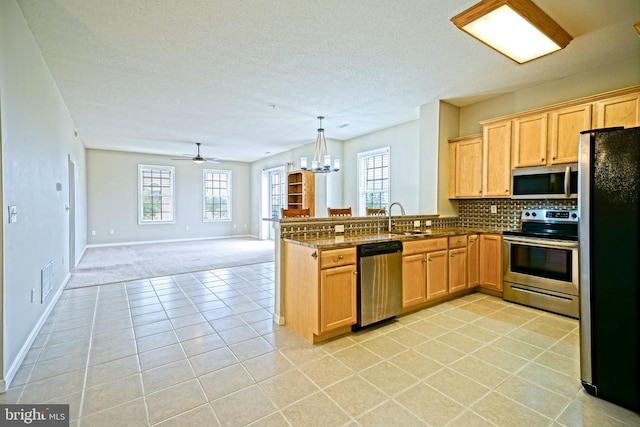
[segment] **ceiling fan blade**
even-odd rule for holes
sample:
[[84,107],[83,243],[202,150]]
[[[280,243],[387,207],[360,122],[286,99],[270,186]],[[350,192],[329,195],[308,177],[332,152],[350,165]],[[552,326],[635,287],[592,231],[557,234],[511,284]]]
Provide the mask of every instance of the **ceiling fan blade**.
[[213,158],[205,158],[205,162],[211,163],[214,164],[218,164],[222,163],[219,159]]

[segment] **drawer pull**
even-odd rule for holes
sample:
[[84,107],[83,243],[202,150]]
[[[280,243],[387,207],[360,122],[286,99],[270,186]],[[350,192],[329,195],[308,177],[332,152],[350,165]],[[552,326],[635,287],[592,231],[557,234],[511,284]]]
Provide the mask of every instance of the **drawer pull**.
[[432,260],[431,256],[429,259],[428,257],[428,261],[432,261]]
[[317,260],[318,257],[317,252],[313,252],[311,255],[311,257],[315,260]]
[[340,260],[344,259],[344,256],[343,255],[339,255],[338,258]]

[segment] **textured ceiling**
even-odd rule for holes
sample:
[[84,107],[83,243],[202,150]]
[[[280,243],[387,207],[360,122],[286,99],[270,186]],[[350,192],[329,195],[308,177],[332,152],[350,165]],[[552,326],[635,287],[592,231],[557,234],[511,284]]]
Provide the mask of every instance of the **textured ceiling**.
[[419,106],[441,98],[459,106],[484,98],[638,56],[640,41],[631,24],[640,20],[640,0],[533,0],[575,38],[566,49],[523,65],[514,63],[457,29],[449,20],[478,0],[186,0],[17,0],[87,147],[174,155],[195,153],[194,141],[202,142],[202,156],[231,160],[252,161],[308,143],[315,139],[318,115],[325,115],[324,127],[328,138],[343,140],[419,118]]

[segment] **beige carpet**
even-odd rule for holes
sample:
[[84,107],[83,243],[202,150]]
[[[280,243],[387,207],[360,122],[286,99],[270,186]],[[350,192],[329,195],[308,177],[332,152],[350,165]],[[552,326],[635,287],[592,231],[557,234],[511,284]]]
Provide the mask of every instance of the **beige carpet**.
[[76,269],[72,270],[72,276],[67,285],[67,289],[170,275],[274,261],[274,242],[270,240],[261,240],[249,237],[234,238],[212,239],[182,242],[97,247],[87,249]]

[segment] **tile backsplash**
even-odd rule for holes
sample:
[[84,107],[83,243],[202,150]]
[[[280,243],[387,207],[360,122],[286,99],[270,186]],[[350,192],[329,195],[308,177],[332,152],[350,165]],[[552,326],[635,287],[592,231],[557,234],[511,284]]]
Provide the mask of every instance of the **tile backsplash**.
[[[462,227],[470,227],[493,228],[502,230],[519,229],[521,212],[525,209],[577,209],[577,199],[537,199],[533,200],[511,199],[478,199],[474,200],[460,200],[459,205],[459,225]],[[496,205],[496,213],[491,213],[491,206]]]

